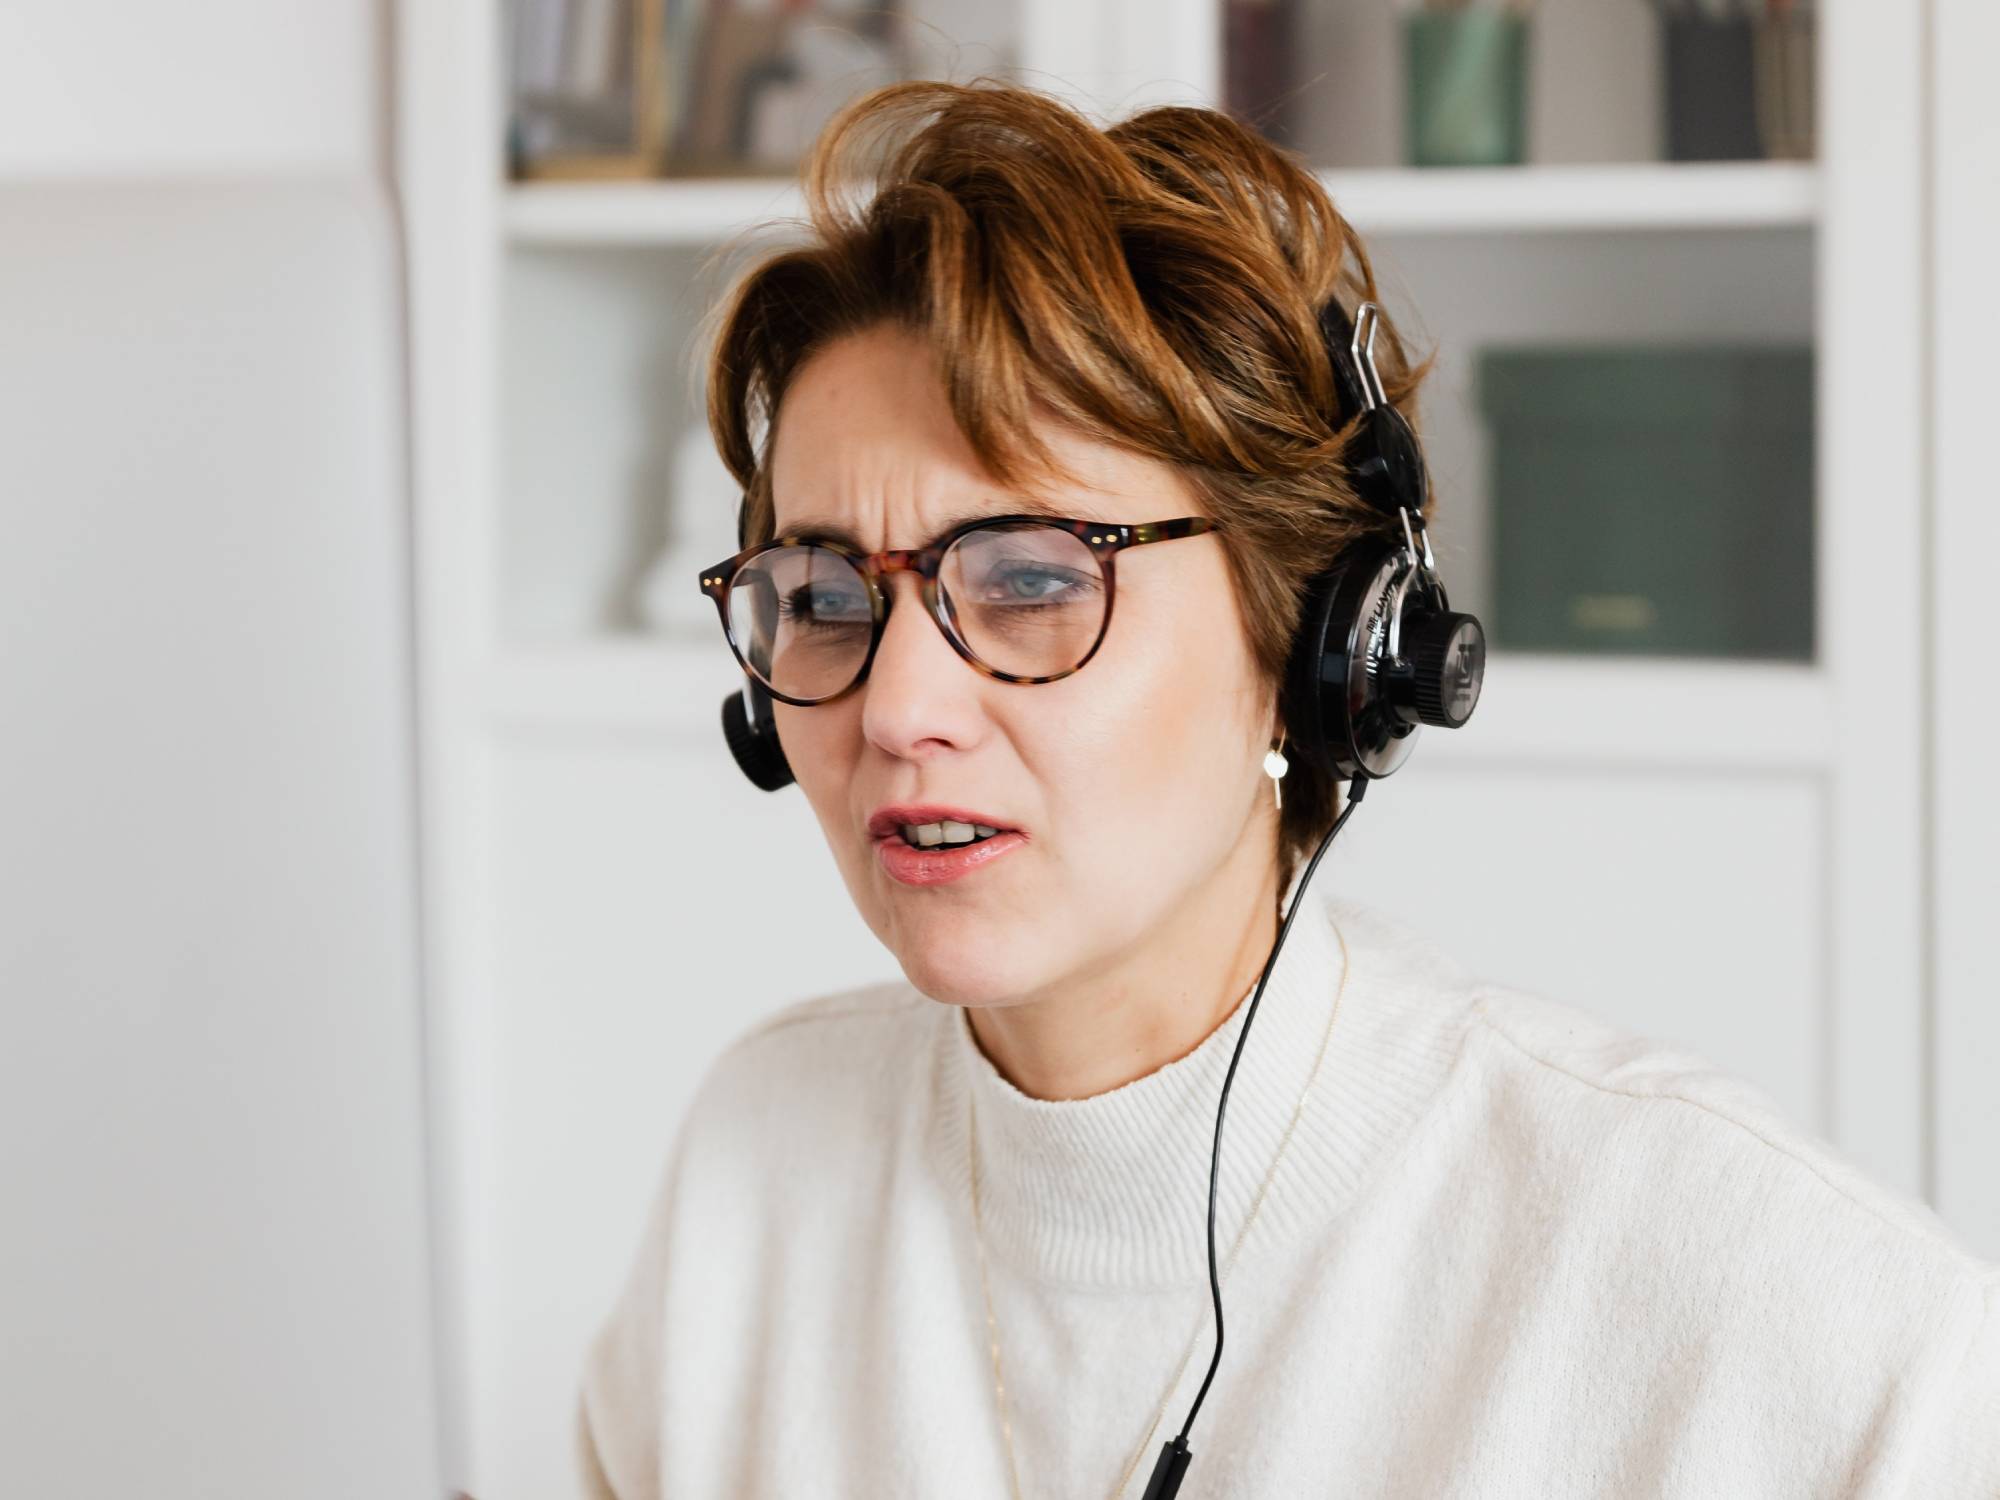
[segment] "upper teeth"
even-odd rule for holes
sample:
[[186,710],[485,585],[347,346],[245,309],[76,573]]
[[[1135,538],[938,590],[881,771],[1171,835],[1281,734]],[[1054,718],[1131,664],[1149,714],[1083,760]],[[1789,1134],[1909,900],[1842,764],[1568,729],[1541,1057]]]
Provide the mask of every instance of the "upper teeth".
[[951,842],[962,842],[995,834],[998,830],[992,827],[947,820],[945,821],[914,825],[910,824],[901,825],[901,832],[907,841],[925,846],[930,846]]

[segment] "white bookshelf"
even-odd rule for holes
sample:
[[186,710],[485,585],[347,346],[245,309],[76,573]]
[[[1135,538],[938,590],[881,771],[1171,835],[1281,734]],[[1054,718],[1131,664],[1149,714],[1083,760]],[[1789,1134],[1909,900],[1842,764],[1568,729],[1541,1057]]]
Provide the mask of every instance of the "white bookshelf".
[[[851,978],[894,972],[850,910],[802,795],[749,789],[721,745],[718,704],[741,681],[718,633],[650,636],[607,600],[667,495],[668,447],[698,411],[685,341],[711,287],[699,278],[714,246],[801,211],[795,187],[776,179],[510,186],[501,179],[496,8],[484,0],[401,7],[400,156],[411,251],[427,926],[445,1345],[455,1369],[454,1463],[477,1500],[561,1492],[573,1361],[623,1268],[680,1107],[710,1055],[761,1011]],[[1921,991],[1922,792],[1906,744],[1920,718],[1921,491],[1909,472],[1923,441],[1921,20],[1912,7],[1822,0],[1818,161],[1668,164],[1627,151],[1652,98],[1607,76],[1537,108],[1544,159],[1525,167],[1435,172],[1330,160],[1322,178],[1374,247],[1391,302],[1445,349],[1426,427],[1440,488],[1439,556],[1457,603],[1487,603],[1482,443],[1461,353],[1483,342],[1531,337],[1809,340],[1817,351],[1816,659],[1808,664],[1494,655],[1480,712],[1461,734],[1429,733],[1410,767],[1373,798],[1322,878],[1420,922],[1476,966],[1694,1045],[1747,1074],[1882,1178],[1918,1191],[1926,1178]],[[1220,58],[1209,0],[1113,0],[1097,8],[1024,0],[1012,12],[1026,77],[1117,113],[1163,97],[1212,101]],[[1546,0],[1547,20],[1633,64],[1629,8]],[[750,907],[785,907],[795,940],[772,952]],[[1379,40],[1388,0],[1355,0],[1336,11]]]
[[[1819,200],[1817,168],[1808,162],[1755,162],[1526,165],[1518,169],[1324,169],[1318,174],[1343,211],[1365,233],[1465,234],[1492,231],[1536,232],[1809,227],[1816,221]],[[506,235],[515,246],[707,245],[736,233],[746,224],[804,216],[803,196],[792,183],[749,178],[650,182],[641,184],[527,183],[508,188],[503,212]]]

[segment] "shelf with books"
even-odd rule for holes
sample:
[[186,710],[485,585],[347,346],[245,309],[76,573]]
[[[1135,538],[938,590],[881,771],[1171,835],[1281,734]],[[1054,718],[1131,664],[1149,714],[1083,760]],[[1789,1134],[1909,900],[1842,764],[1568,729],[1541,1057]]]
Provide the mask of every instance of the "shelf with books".
[[[1744,161],[1738,162],[1525,165],[1493,168],[1350,168],[1318,173],[1342,210],[1363,232],[1444,234],[1498,231],[1540,232],[1801,227],[1815,223],[1821,198],[1818,169],[1808,162]],[[780,176],[518,184],[507,189],[503,225],[511,243],[529,246],[697,245],[719,241],[757,224],[802,216],[804,201],[794,182]]]

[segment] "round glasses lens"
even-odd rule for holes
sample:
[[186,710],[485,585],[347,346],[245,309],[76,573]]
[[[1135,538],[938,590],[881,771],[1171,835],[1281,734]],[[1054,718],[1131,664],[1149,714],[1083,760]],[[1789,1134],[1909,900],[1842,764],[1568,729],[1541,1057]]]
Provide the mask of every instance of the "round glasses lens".
[[842,553],[817,545],[790,545],[763,552],[743,565],[733,577],[727,602],[733,642],[749,669],[776,693],[807,700],[829,697],[847,687],[867,656],[873,621],[871,598],[862,575]]
[[987,666],[1016,677],[1055,677],[1075,669],[1094,648],[1104,625],[1109,591],[1097,556],[1085,541],[1065,529],[1032,522],[975,530],[962,536],[944,555],[940,572],[941,602],[965,645]]

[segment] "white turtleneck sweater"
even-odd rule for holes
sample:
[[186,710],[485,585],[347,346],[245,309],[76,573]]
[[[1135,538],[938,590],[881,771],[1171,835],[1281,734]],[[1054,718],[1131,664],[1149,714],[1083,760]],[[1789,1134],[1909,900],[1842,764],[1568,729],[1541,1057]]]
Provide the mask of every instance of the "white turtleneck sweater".
[[[1224,1358],[1194,1427],[1183,1500],[1223,1497],[1851,1497],[2000,1498],[2000,1268],[1974,1256],[1928,1207],[1879,1185],[1749,1086],[1694,1054],[1614,1029],[1582,1011],[1471,976],[1417,934],[1366,906],[1313,894],[1285,940],[1230,1091],[1217,1212],[1217,1255],[1226,1258],[1308,1081],[1346,965],[1347,984],[1319,1073],[1224,1289]],[[896,981],[807,1000],[750,1029],[714,1063],[685,1116],[631,1272],[583,1370],[578,1439],[586,1494],[625,1500],[787,1496],[1006,1500],[1011,1494],[972,1228],[966,1109],[975,1108],[987,1257],[1021,1493],[1036,1500],[1105,1497],[1138,1452],[1124,1497],[1137,1497],[1198,1387],[1213,1346],[1204,1228],[1215,1103],[1250,997],[1191,1053],[1126,1085],[1083,1100],[1038,1101],[1009,1085],[974,1042],[963,1013]],[[1156,1430],[1150,1427],[1191,1336],[1195,1345]]]

